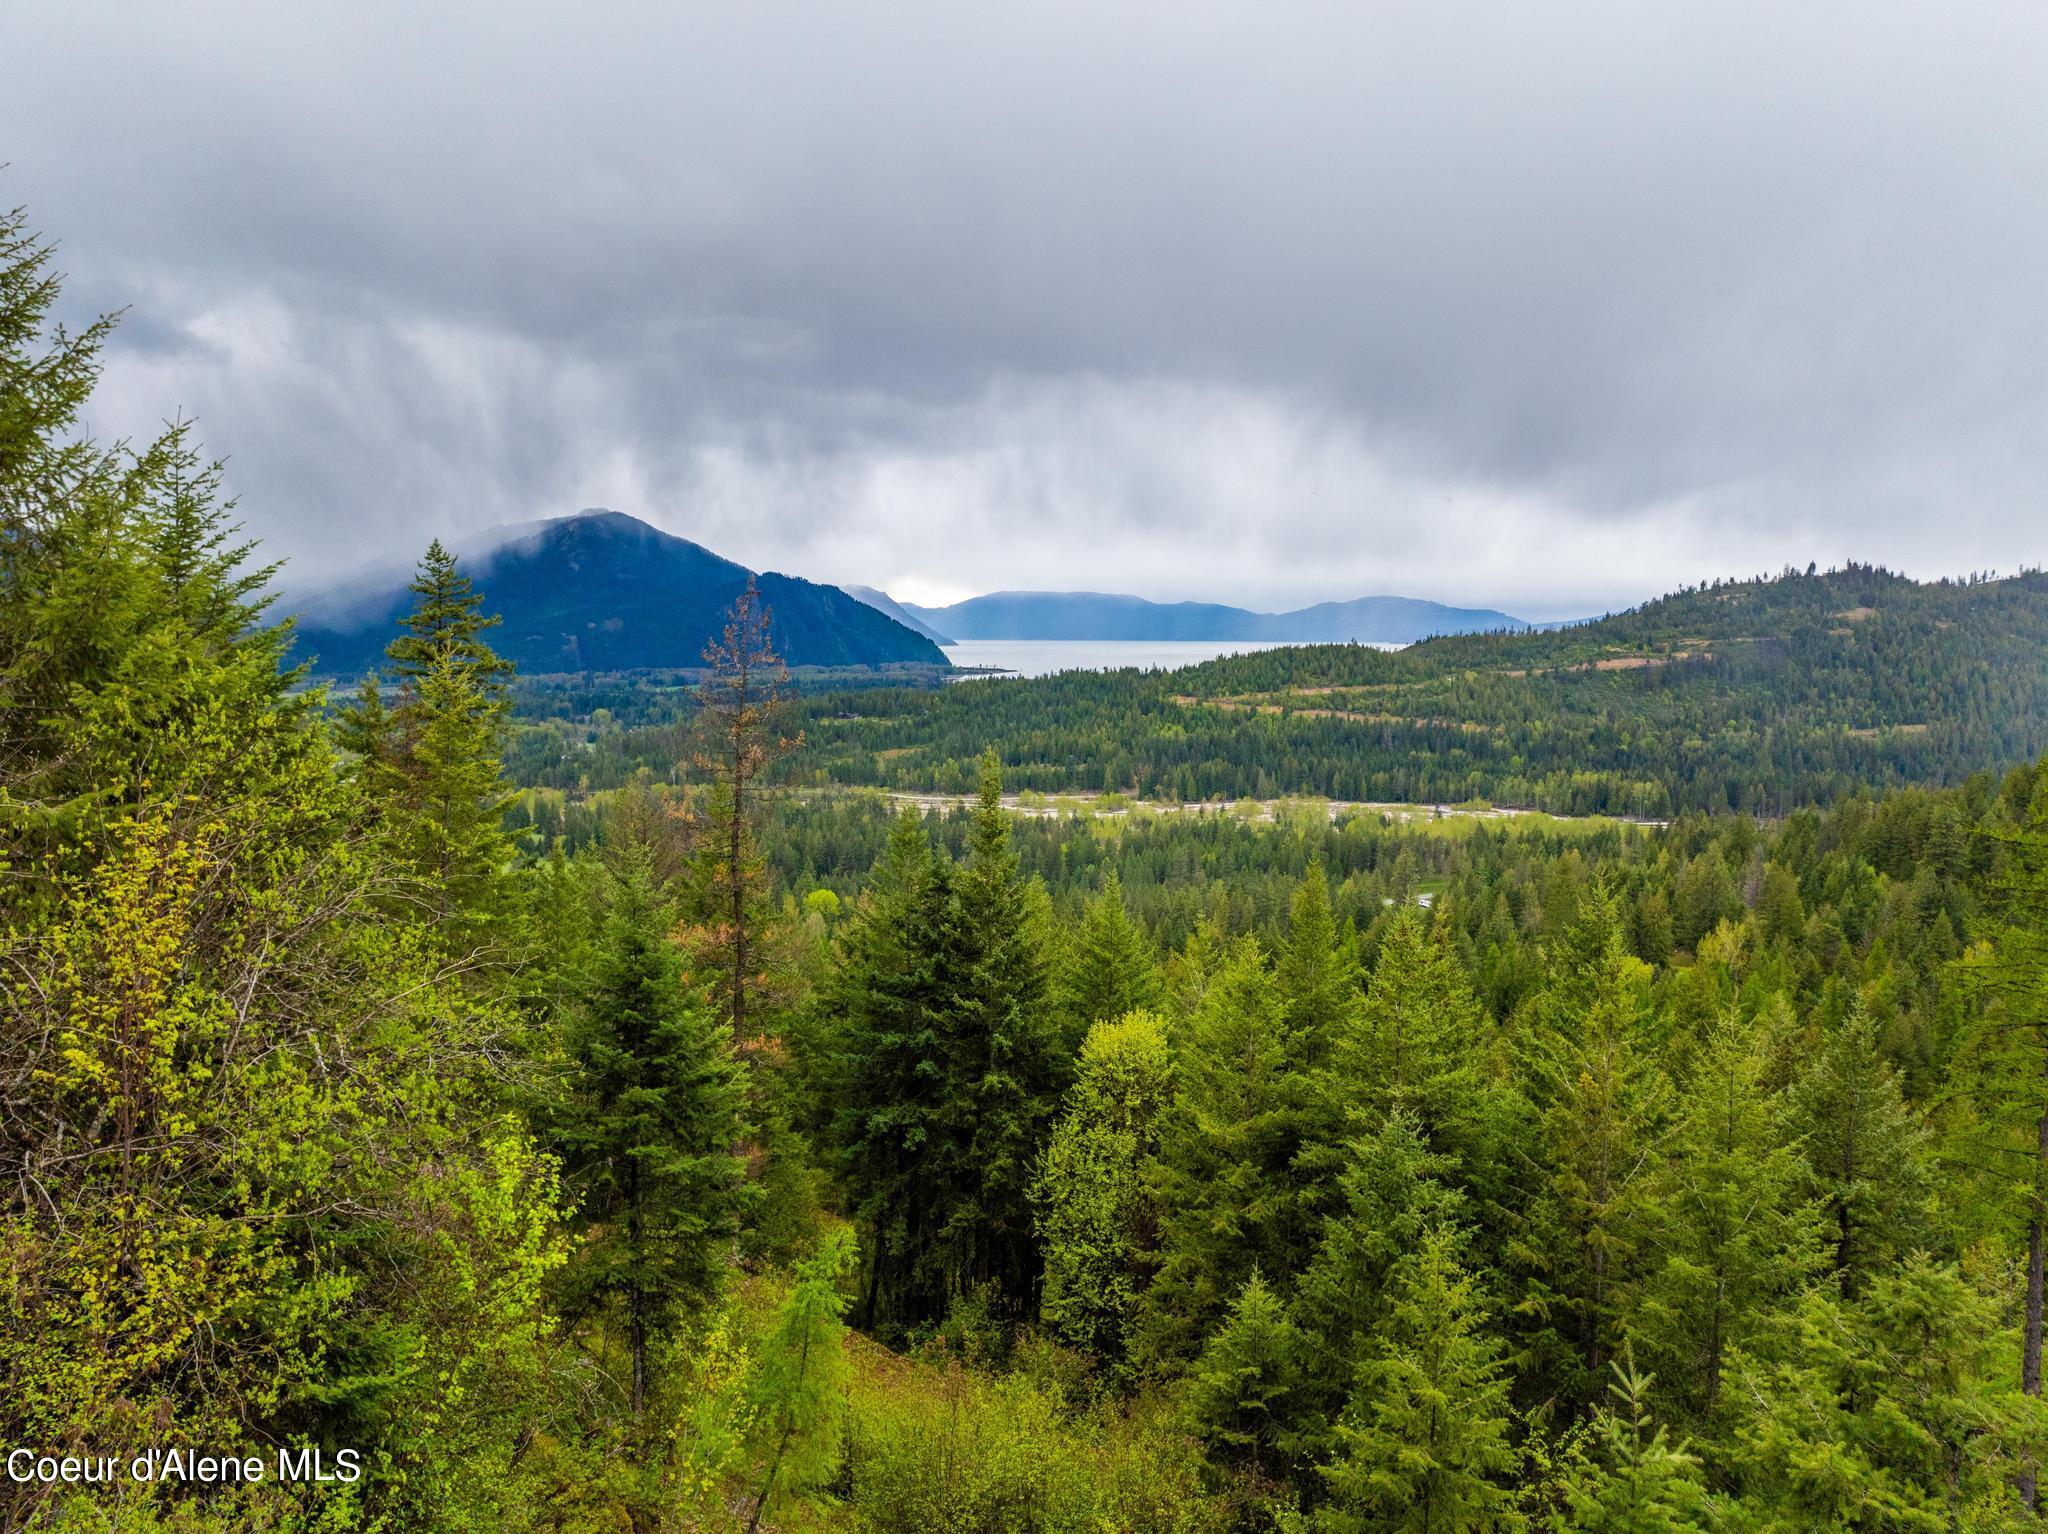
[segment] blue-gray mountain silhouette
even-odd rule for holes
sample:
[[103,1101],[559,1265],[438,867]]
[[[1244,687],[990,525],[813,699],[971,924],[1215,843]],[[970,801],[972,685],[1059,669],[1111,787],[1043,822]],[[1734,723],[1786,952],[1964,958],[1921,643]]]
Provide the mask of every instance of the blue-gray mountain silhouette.
[[[507,528],[453,545],[461,566],[502,624],[486,637],[525,674],[699,667],[705,646],[722,628],[727,610],[750,578],[747,568],[622,513],[594,509],[572,516]],[[905,662],[945,665],[945,656],[930,639],[833,586],[770,572],[756,578],[771,615],[771,640],[790,666],[871,666]],[[353,675],[378,665],[410,602],[410,568],[387,563],[360,572],[339,586],[296,604],[289,597],[278,605],[301,616],[295,656],[312,659],[317,675]]]

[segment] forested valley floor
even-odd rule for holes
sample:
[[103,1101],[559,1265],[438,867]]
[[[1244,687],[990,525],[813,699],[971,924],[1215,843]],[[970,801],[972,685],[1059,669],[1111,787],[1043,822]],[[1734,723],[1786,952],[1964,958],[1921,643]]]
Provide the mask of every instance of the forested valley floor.
[[[262,598],[270,578],[184,426],[139,449],[77,438],[107,327],[50,336],[50,253],[15,216],[0,225],[0,1445],[56,1456],[360,1454],[354,1481],[0,1482],[0,1529],[538,1531],[1994,1531],[2038,1528],[2044,1227],[2048,1217],[2048,768],[2040,767],[2040,577],[1929,588],[1863,569],[1698,590],[1610,629],[1465,639],[1408,653],[1277,651],[1172,675],[790,690],[765,607],[743,597],[698,678],[515,680],[491,650],[488,597],[434,544],[380,673],[343,692],[307,686]],[[968,796],[947,809],[892,801],[883,788]],[[1140,802],[1249,798],[1260,806],[1174,811]],[[1560,813],[1489,816],[1486,797]]]

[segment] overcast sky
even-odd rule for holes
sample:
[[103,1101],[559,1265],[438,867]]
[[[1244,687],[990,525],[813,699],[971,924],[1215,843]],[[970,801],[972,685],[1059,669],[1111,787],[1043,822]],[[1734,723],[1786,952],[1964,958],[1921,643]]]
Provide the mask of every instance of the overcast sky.
[[1936,576],[2048,558],[2048,8],[2035,4],[1714,4],[842,3],[56,5],[0,0],[0,195],[61,243],[69,313],[128,305],[91,422],[101,435],[140,433],[180,409],[228,461],[245,520],[310,581],[446,534],[609,505],[749,563],[929,600],[1000,588],[1087,588],[1275,606],[1394,591],[1554,618],[1622,605],[1699,578],[1858,557]]

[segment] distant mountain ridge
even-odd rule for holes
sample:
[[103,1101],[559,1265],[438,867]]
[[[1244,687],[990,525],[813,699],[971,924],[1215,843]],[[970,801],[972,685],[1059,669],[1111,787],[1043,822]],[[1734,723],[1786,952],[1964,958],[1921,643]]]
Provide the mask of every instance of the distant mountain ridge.
[[1223,604],[1192,602],[1160,603],[1129,595],[1082,592],[1019,592],[996,592],[939,608],[894,603],[930,628],[961,640],[1231,640],[1310,643],[1409,643],[1435,635],[1527,630],[1537,626],[1497,610],[1453,607],[1420,598],[1370,596],[1279,613],[1262,613]]
[[[722,628],[726,612],[751,574],[745,567],[622,513],[595,509],[560,518],[503,528],[451,545],[490,611],[505,620],[488,635],[494,648],[527,674],[701,667],[704,647]],[[792,667],[947,663],[932,639],[833,586],[769,571],[754,578],[770,612],[771,641]],[[316,595],[278,605],[300,615],[295,656],[311,659],[319,675],[352,675],[379,665],[401,615],[410,608],[410,566],[383,561]]]
[[950,645],[955,642],[952,638],[931,627],[883,591],[867,585],[842,585],[840,589],[857,600],[870,606],[941,645]]

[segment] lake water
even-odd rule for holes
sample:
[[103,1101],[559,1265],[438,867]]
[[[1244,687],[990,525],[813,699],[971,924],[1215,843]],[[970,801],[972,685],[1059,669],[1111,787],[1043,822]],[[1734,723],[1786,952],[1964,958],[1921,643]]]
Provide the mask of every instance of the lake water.
[[[1042,676],[1065,670],[1101,670],[1131,667],[1172,669],[1228,655],[1248,653],[1279,647],[1279,642],[1235,641],[987,640],[958,642],[944,651],[953,664],[964,667],[995,667],[1013,675]],[[1372,647],[1391,650],[1404,647],[1384,643]]]

